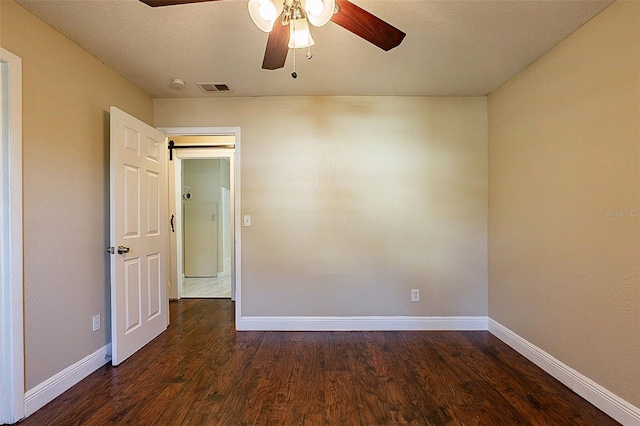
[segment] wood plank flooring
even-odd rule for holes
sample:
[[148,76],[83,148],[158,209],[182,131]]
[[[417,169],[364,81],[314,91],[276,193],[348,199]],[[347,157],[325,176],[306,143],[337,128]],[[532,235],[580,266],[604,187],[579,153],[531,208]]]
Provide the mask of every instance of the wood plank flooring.
[[21,426],[38,425],[378,425],[611,425],[618,424],[487,332],[234,332],[232,301],[217,299],[191,299],[171,303],[171,325],[167,331],[118,367],[104,366],[49,404],[22,422]]

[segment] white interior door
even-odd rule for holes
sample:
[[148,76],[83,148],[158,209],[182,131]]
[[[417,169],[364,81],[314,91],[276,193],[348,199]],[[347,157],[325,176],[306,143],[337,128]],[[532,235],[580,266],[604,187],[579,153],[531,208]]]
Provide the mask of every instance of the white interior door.
[[168,325],[166,273],[168,238],[168,217],[166,147],[166,139],[164,134],[118,109],[111,106],[110,113],[110,218],[111,260],[111,298],[112,364],[118,365],[165,330]]

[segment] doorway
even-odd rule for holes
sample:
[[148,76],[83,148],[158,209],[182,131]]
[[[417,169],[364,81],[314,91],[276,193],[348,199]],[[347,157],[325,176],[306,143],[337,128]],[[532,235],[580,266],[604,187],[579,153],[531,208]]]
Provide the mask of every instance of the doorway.
[[24,386],[24,334],[23,311],[23,273],[22,190],[22,65],[21,58],[0,47],[0,221],[0,383],[0,423],[13,423],[23,418],[25,413]]
[[[168,136],[170,149],[169,174],[169,196],[171,225],[170,252],[169,298],[174,300],[184,297],[230,297],[236,304],[236,316],[240,313],[241,258],[240,199],[240,128],[174,127],[176,128],[158,128]],[[191,210],[195,209],[201,220],[208,222],[210,235],[215,233],[223,237],[217,244],[217,256],[211,255],[207,259],[217,258],[214,271],[214,261],[208,262],[208,270],[193,271],[188,248],[185,260],[185,243],[189,245],[189,237],[185,242],[185,234],[190,232],[189,223],[185,224],[185,204],[189,201],[197,201],[199,197],[203,203],[212,203],[216,205],[205,207],[186,207]],[[187,169],[187,176],[195,170],[208,169],[211,164],[217,165],[219,180],[222,184],[218,194],[210,195],[208,199],[196,195],[188,176],[185,183],[183,169]],[[222,287],[230,286],[231,291],[224,296],[196,295],[190,292],[188,279],[200,280],[199,284],[206,287],[212,284]],[[202,160],[214,160],[218,162],[208,163]],[[214,208],[218,212],[213,218]],[[185,197],[190,190],[191,197]],[[196,159],[200,163],[190,163]],[[202,280],[212,280],[208,284]],[[196,267],[198,262],[203,262],[195,259]]]
[[181,298],[231,298],[231,267],[232,263],[231,242],[230,171],[230,158],[210,158],[182,159],[181,193],[182,215],[182,256],[183,274]]

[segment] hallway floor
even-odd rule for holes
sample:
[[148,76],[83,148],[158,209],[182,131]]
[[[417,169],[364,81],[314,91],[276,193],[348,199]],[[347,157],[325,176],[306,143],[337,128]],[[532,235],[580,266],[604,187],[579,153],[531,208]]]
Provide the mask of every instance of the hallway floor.
[[182,295],[183,298],[231,298],[231,275],[219,278],[212,277],[200,278],[185,278],[183,282]]

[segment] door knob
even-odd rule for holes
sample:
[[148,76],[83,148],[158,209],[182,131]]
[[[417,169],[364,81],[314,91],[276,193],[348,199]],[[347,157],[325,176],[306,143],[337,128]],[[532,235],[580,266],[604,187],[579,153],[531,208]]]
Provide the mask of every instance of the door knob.
[[129,252],[131,248],[120,245],[119,245],[117,249],[118,254],[125,254]]

